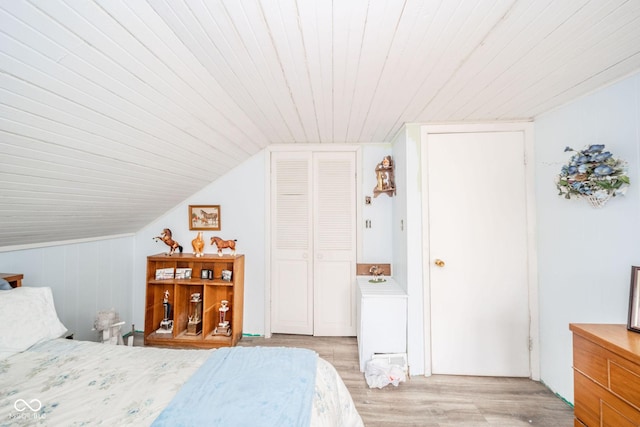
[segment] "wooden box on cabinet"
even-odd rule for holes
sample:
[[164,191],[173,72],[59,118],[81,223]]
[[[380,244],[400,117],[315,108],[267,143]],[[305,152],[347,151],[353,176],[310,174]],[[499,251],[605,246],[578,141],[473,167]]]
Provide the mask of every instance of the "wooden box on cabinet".
[[[209,348],[235,346],[242,336],[243,321],[244,255],[228,255],[206,254],[201,257],[196,257],[191,254],[159,254],[147,257],[146,299],[145,316],[144,345],[151,346]],[[187,334],[191,295],[199,292],[202,299],[202,332],[197,335]],[[190,279],[156,279],[156,269],[189,268],[193,271]],[[219,308],[222,300],[228,300],[229,310],[226,314],[226,320],[230,322],[231,336],[213,334],[219,322]],[[169,318],[173,320],[173,331],[169,333],[157,333],[164,316],[164,302],[165,291],[169,291],[169,300],[171,311]],[[231,271],[231,280],[224,280],[221,275],[223,270]],[[202,270],[210,270],[212,279],[202,277]]]
[[623,427],[640,425],[640,334],[628,331],[625,325],[601,324],[571,324],[570,328],[573,334],[574,401],[575,426],[585,426],[589,427],[600,426]]

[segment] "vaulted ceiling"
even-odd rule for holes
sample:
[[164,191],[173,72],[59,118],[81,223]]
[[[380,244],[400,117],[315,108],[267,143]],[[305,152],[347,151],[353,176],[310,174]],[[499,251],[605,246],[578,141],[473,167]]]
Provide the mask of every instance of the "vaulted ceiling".
[[350,143],[390,141],[405,122],[443,122],[529,119],[640,69],[640,0],[146,0],[5,0],[0,3],[0,248],[134,232],[271,143]]

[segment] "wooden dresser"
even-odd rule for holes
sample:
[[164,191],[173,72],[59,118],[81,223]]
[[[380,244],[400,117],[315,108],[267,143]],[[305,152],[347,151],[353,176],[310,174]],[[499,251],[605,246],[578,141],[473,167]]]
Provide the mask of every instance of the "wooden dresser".
[[575,417],[574,426],[582,426],[625,427],[640,426],[640,334],[626,330],[626,325],[608,324],[570,324],[570,329],[573,333],[573,352]]
[[8,282],[9,282],[10,286],[14,288],[17,287],[21,287],[22,285],[23,274],[5,273],[0,273],[0,277]]

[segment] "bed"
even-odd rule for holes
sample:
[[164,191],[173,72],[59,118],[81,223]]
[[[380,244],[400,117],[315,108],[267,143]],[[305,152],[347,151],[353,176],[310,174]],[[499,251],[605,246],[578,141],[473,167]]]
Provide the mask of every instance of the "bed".
[[214,350],[190,350],[119,346],[59,338],[66,331],[56,315],[50,288],[21,288],[0,292],[0,321],[2,325],[0,336],[0,426],[51,425],[90,425],[175,426],[179,425],[234,426],[302,425],[321,426],[363,426],[362,421],[344,384],[333,366],[309,350],[281,348],[237,347]]

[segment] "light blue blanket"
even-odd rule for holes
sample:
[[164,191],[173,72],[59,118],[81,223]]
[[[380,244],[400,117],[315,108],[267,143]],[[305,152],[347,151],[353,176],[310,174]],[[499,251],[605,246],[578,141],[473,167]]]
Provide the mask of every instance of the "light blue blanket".
[[275,347],[235,347],[217,349],[182,387],[173,399],[153,423],[153,427],[196,426],[258,426],[262,427],[275,426],[309,426],[311,417],[312,402],[314,395],[316,368],[318,355],[314,352],[306,349]]

